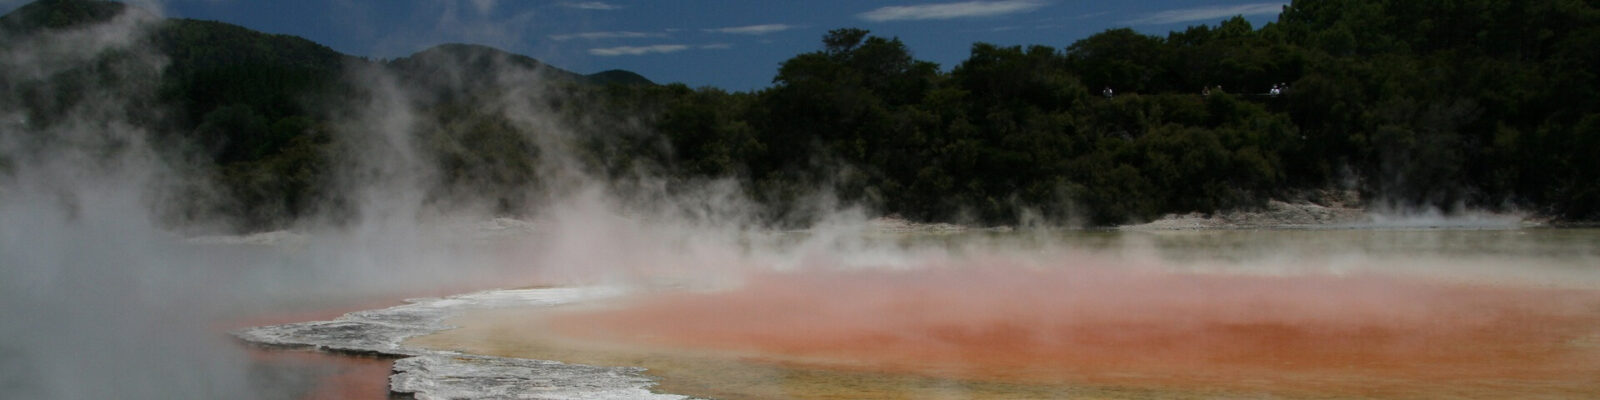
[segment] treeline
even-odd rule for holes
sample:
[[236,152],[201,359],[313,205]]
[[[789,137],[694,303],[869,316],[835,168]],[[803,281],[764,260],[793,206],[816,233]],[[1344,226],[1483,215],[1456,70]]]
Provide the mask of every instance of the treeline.
[[[482,46],[446,45],[395,61],[349,57],[307,40],[205,21],[166,20],[151,35],[152,44],[170,59],[149,102],[166,111],[130,110],[130,119],[151,125],[172,157],[205,160],[224,193],[190,212],[224,216],[251,230],[350,208],[334,170],[360,150],[336,139],[354,105],[383,95],[350,71],[382,71],[404,90],[419,153],[438,169],[425,200],[442,207],[484,207],[502,214],[527,213],[541,195],[561,191],[570,176],[601,177],[623,191],[642,182],[667,182],[669,190],[692,190],[712,180],[732,180],[778,224],[806,223],[821,198],[919,220],[1008,223],[1030,218],[1112,224],[1182,212],[1248,207],[1318,189],[1354,188],[1378,206],[1406,209],[1519,208],[1568,219],[1600,218],[1600,98],[1593,66],[1600,64],[1600,7],[1593,1],[1321,1],[1287,5],[1277,22],[1258,28],[1239,17],[1158,37],[1116,28],[1062,47],[973,45],[969,59],[947,68],[917,59],[901,41],[857,29],[830,30],[817,50],[784,61],[767,89],[748,93],[654,83],[624,70],[583,76]],[[0,20],[8,37],[108,19],[121,3],[47,0],[27,5]],[[38,115],[30,124],[49,124],[52,109],[82,76],[67,74],[33,82],[5,82],[9,91],[56,101],[7,104]],[[84,75],[116,65],[102,61],[82,68]]]
[[780,209],[797,194],[823,187],[846,201],[925,220],[969,218],[987,222],[1010,222],[1028,213],[1051,220],[1084,217],[1100,225],[1173,213],[1255,206],[1273,197],[1322,188],[1356,188],[1376,206],[1398,209],[1518,208],[1570,219],[1600,218],[1600,97],[1594,68],[1600,61],[1600,13],[1594,1],[1297,1],[1285,7],[1278,21],[1257,29],[1240,17],[1157,37],[1117,28],[1078,41],[1065,48],[973,45],[970,57],[947,71],[915,58],[902,42],[856,29],[831,30],[819,49],[784,61],[771,88],[750,94],[667,86],[674,95],[657,128],[672,141],[674,172],[686,176],[739,176],[754,195]]

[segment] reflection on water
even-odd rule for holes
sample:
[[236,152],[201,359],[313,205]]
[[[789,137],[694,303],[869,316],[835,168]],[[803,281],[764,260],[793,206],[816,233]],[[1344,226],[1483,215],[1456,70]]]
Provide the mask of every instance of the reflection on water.
[[603,365],[642,365],[663,378],[661,391],[722,398],[1200,398],[1255,396],[1385,398],[1593,397],[1600,389],[1600,267],[1600,231],[1543,229],[1492,231],[1380,230],[1151,232],[1077,232],[1043,235],[989,233],[927,237],[879,237],[915,254],[918,248],[956,249],[952,255],[908,262],[886,271],[851,265],[747,277],[744,286],[711,291],[654,293],[619,303],[564,310],[493,310],[466,316],[454,322],[464,328],[411,341],[411,345]]

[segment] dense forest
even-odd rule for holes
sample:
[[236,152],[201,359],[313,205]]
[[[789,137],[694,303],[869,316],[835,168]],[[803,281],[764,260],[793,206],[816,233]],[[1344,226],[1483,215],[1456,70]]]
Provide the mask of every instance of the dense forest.
[[[818,197],[916,220],[1008,224],[1025,217],[1108,225],[1148,219],[1167,213],[1247,208],[1316,190],[1359,190],[1370,207],[1410,210],[1516,209],[1568,220],[1600,219],[1600,10],[1600,0],[1495,1],[1320,0],[1291,2],[1275,22],[1256,28],[1240,17],[1156,36],[1115,28],[1061,47],[973,44],[969,58],[951,67],[920,60],[899,40],[848,27],[823,35],[817,50],[792,57],[778,67],[770,87],[752,93],[656,84],[624,70],[582,76],[492,48],[449,44],[393,61],[347,56],[301,38],[260,33],[224,23],[168,18],[153,29],[147,40],[169,59],[147,104],[168,112],[140,113],[173,157],[202,158],[226,195],[193,205],[196,213],[226,216],[243,229],[266,229],[342,207],[332,170],[352,150],[335,139],[349,106],[382,94],[350,71],[382,71],[409,94],[420,151],[439,168],[427,201],[433,204],[486,206],[510,216],[531,211],[540,195],[561,189],[564,174],[600,178],[622,192],[644,180],[686,190],[713,182],[735,182],[773,224],[805,223]],[[0,85],[22,101],[0,106],[27,110],[30,124],[52,124],[52,108],[97,79],[121,79],[110,57],[52,77],[7,77]],[[127,9],[119,3],[47,0],[24,6],[0,20],[0,40],[101,22]]]

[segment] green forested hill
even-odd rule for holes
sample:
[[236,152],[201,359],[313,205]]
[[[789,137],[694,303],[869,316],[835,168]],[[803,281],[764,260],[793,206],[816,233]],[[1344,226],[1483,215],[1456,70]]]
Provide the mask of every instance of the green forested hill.
[[25,34],[44,29],[63,29],[86,24],[103,22],[111,19],[126,10],[126,6],[121,3],[105,1],[57,0],[41,0],[20,7],[0,18],[0,29],[9,34]]
[[[1321,0],[1290,3],[1276,22],[1258,28],[1238,17],[1157,37],[1117,28],[1059,47],[973,44],[968,59],[947,67],[916,59],[904,42],[857,29],[836,29],[822,37],[817,50],[791,57],[775,72],[773,87],[749,93],[657,84],[627,70],[580,75],[482,45],[446,44],[386,63],[345,55],[299,37],[266,34],[223,23],[176,19],[160,23],[150,40],[168,59],[155,100],[162,117],[139,119],[168,134],[162,143],[175,154],[210,161],[227,199],[206,206],[251,230],[276,225],[338,206],[328,178],[342,151],[333,141],[342,111],[374,94],[349,71],[387,71],[404,90],[418,117],[410,129],[440,172],[429,200],[443,206],[486,203],[499,213],[524,213],[538,194],[559,187],[545,163],[560,157],[622,189],[646,178],[676,189],[727,177],[763,206],[770,223],[804,222],[818,195],[915,219],[1012,223],[1027,215],[1057,221],[1083,219],[1096,224],[1121,223],[1170,213],[1257,206],[1272,198],[1327,188],[1358,189],[1373,206],[1403,209],[1516,208],[1577,221],[1600,218],[1600,26],[1600,2],[1575,0],[1491,1]],[[125,9],[119,3],[49,0],[24,6],[0,20],[8,38],[105,21]],[[34,95],[76,87],[59,76],[56,83],[5,81],[8,89]],[[48,117],[49,103],[6,103]],[[529,123],[527,115],[543,115],[551,124]]]

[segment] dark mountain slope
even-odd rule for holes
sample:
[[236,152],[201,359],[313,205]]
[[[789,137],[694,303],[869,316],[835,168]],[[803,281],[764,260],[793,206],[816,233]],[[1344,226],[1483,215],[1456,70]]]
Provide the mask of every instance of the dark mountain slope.
[[82,25],[107,21],[120,14],[128,8],[123,3],[103,1],[67,0],[41,0],[20,7],[0,18],[0,31],[13,34],[31,33],[41,29],[64,29]]

